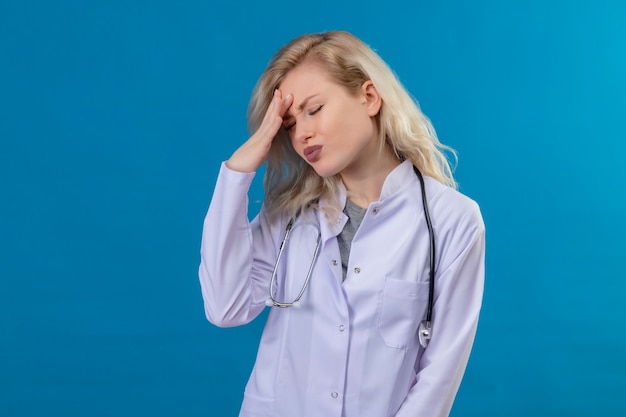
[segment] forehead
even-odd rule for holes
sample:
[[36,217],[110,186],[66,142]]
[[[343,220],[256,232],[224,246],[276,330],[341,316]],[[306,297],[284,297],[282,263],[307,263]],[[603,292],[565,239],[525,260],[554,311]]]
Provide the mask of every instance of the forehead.
[[329,73],[321,64],[309,61],[305,61],[287,73],[280,84],[279,87],[284,96],[288,94],[292,94],[295,100],[301,99],[306,95],[317,92],[325,86],[332,83]]

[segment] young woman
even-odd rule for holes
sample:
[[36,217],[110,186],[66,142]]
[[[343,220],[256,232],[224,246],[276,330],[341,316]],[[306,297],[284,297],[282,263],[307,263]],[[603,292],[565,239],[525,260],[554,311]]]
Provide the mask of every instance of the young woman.
[[[257,83],[249,107],[250,138],[222,165],[204,225],[199,273],[207,319],[218,326],[236,326],[251,322],[267,305],[271,306],[252,373],[247,385],[240,416],[273,417],[314,416],[326,417],[447,416],[463,375],[474,339],[483,293],[484,265],[484,226],[477,204],[455,190],[455,183],[442,146],[429,122],[381,58],[360,40],[347,33],[337,31],[298,37],[278,51]],[[266,161],[265,202],[258,216],[250,223],[247,216],[247,192],[255,172]]]

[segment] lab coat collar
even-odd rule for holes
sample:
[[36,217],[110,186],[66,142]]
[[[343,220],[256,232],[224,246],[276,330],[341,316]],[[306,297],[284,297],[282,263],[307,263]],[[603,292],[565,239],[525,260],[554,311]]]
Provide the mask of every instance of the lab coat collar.
[[[341,210],[345,206],[347,198],[347,191],[344,184],[340,180],[335,196],[334,196],[340,207],[338,211],[333,210],[331,203],[328,199],[321,198],[319,202],[320,209],[318,212],[319,221],[323,243],[329,238],[337,236],[343,229],[348,218]],[[416,180],[412,164],[409,160],[405,160],[390,172],[384,182],[378,203],[382,202],[396,194],[404,187]]]
[[398,166],[392,170],[385,180],[382,187],[379,202],[382,202],[386,199],[392,196],[416,179],[414,172],[412,163],[408,160],[405,160]]

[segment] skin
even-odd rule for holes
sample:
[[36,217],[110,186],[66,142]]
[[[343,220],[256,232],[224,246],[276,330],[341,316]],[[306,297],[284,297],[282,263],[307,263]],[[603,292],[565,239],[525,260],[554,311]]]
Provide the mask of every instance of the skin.
[[[294,149],[320,176],[326,177],[339,174],[353,203],[366,208],[370,203],[378,200],[385,178],[400,162],[387,146],[379,151],[378,134],[375,118],[381,108],[382,100],[372,82],[367,80],[355,94],[333,81],[321,65],[311,61],[302,63],[287,74],[276,92],[258,131],[233,154],[226,164],[231,169],[242,172],[255,172],[264,161],[278,129],[286,129]],[[310,147],[320,147],[314,158],[307,159],[306,150]]]

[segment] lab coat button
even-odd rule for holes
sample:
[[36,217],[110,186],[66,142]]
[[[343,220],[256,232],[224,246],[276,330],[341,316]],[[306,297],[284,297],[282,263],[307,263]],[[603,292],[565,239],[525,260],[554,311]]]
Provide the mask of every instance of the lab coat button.
[[335,259],[333,259],[332,262],[333,266],[337,266],[338,265],[338,261]]
[[340,325],[339,327],[339,331],[342,332],[345,330],[345,326],[344,325]]
[[333,392],[332,391],[331,396],[333,399],[338,398],[338,394],[337,392]]
[[358,267],[355,267],[354,269],[354,273],[359,274],[361,271],[362,270]]
[[373,214],[378,214],[379,210],[378,206],[377,208],[376,206],[373,210]]

